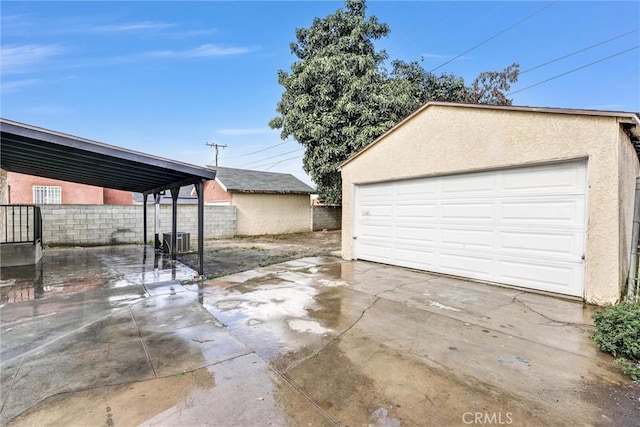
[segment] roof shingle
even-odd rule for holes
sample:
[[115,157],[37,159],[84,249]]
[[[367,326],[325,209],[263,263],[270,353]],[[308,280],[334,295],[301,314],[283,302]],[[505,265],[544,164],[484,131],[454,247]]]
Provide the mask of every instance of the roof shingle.
[[314,189],[290,174],[249,170],[231,168],[216,166],[209,166],[209,168],[216,171],[216,178],[229,192],[254,193],[291,194],[309,194],[316,193]]

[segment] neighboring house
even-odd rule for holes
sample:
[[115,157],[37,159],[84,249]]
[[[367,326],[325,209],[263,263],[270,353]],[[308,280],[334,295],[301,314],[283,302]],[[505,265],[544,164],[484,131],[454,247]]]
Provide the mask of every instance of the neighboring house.
[[131,192],[122,191],[52,179],[29,175],[12,172],[7,172],[8,204],[87,204],[110,205],[132,205],[133,197]]
[[310,231],[310,195],[316,191],[290,174],[247,170],[213,166],[208,166],[217,172],[215,181],[205,183],[205,204],[228,204],[236,207],[237,213],[237,235],[277,234]]
[[[178,195],[177,204],[181,204],[197,205],[198,199],[194,185],[188,185],[180,188]],[[172,202],[172,197],[171,192],[168,190],[161,194],[160,199],[160,204],[164,205],[167,204],[171,205],[173,201]],[[143,202],[143,197],[142,193],[133,193],[133,204],[137,205],[141,205]],[[153,196],[149,195],[147,198],[147,204],[151,204],[155,203]]]
[[[613,302],[619,299],[628,274],[630,259],[635,184],[640,168],[636,151],[640,132],[640,116],[636,113],[521,107],[504,107],[441,103],[428,103],[341,165],[343,183],[342,256],[346,259],[368,260],[576,297],[598,304]],[[449,290],[464,300],[463,287]],[[443,287],[455,287],[452,281],[445,281]]]

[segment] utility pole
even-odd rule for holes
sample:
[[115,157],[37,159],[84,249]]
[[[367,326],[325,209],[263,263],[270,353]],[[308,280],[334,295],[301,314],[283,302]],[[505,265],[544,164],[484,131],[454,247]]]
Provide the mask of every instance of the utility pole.
[[215,166],[218,166],[218,161],[219,149],[221,148],[225,148],[228,146],[225,144],[226,145],[214,143],[206,143],[207,146],[214,147],[215,149]]

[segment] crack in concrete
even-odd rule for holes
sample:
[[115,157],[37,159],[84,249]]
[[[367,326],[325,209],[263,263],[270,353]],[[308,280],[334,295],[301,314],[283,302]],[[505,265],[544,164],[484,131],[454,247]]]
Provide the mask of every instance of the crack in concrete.
[[[590,327],[590,325],[583,323],[573,322],[569,322],[556,320],[532,308],[526,303],[517,298],[521,295],[525,293],[524,292],[514,297],[515,302],[517,302],[534,313],[535,313],[548,321],[547,325],[550,326],[561,326],[559,327],[565,326],[574,327],[579,329],[585,327]],[[556,324],[557,325],[552,325],[548,323]]]
[[130,307],[128,307],[130,314],[139,336],[145,353],[147,359],[149,364],[150,365],[154,375],[154,378],[158,378],[158,376],[154,366],[151,360],[149,351],[145,343],[138,325],[133,312]]
[[345,334],[349,332],[364,316],[368,310],[372,308],[381,298],[375,295],[375,300],[372,302],[364,309],[362,311],[356,320],[344,330],[334,337],[326,344],[320,349],[309,356],[286,368],[282,373],[285,373],[304,363],[309,359],[318,357],[322,352],[336,341]]
[[22,365],[24,361],[24,357],[23,357],[19,364],[13,377],[10,386],[9,384],[9,389],[6,393],[2,402],[2,406],[0,408],[0,414],[2,414],[4,410],[5,405],[9,398],[15,384],[16,378],[17,378],[19,373],[22,368]]
[[497,310],[510,305],[516,302],[518,302],[517,298],[522,295],[527,293],[523,291],[522,291],[513,296],[513,297],[510,302],[503,304],[500,305],[494,308],[493,309],[493,310]]
[[336,426],[340,426],[340,423],[333,418],[308,395],[294,383],[284,374],[279,372],[275,369],[268,363],[267,366],[286,382],[306,400],[313,406],[326,418]]

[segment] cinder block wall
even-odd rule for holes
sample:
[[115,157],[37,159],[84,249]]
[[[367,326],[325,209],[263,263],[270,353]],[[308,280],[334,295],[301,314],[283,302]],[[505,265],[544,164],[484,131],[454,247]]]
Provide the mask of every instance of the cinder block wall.
[[[143,207],[139,205],[41,205],[43,224],[43,244],[48,245],[96,245],[130,243],[141,243],[143,238]],[[236,211],[234,206],[205,206],[204,217],[204,239],[232,237],[236,232]],[[197,206],[179,205],[177,215],[178,224],[177,231],[190,233],[192,242],[195,243],[197,239]],[[170,205],[160,205],[160,234],[171,231],[172,210]],[[147,239],[152,242],[154,235],[154,204],[147,207]]]
[[337,230],[341,229],[342,211],[341,206],[314,206],[312,208],[312,231],[331,230]]

